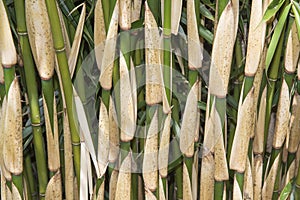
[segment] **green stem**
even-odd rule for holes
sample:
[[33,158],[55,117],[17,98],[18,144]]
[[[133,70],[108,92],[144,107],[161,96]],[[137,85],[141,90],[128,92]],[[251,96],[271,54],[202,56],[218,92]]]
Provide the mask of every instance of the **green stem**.
[[215,181],[214,192],[215,196],[214,194],[214,200],[222,200],[223,198],[224,182],[225,181]]
[[27,181],[27,185],[29,190],[28,191],[28,198],[32,199],[36,199],[37,198],[33,198],[33,194],[34,196],[37,192],[36,191],[36,186],[32,170],[32,166],[30,165],[32,165],[30,155],[26,155],[25,158],[24,163],[24,167]]
[[12,177],[12,181],[13,183],[16,187],[17,188],[20,195],[22,199],[24,199],[23,194],[23,175],[21,174],[19,175],[13,175]]
[[265,121],[264,140],[264,152],[266,149],[266,147],[268,135],[269,126],[270,122],[273,99],[275,88],[275,84],[278,77],[278,73],[281,60],[281,54],[283,47],[284,38],[284,34],[283,33],[280,37],[280,39],[278,45],[276,49],[275,54],[268,73],[269,80],[269,84],[267,84],[267,93],[266,112]]
[[[35,155],[37,166],[37,173],[39,189],[39,194],[42,194],[41,199],[44,199],[43,196],[45,193],[48,181],[47,169],[46,160],[45,146],[42,133],[41,124],[39,105],[38,98],[37,82],[34,63],[27,34],[19,34],[19,40],[23,58],[25,74],[26,84],[28,94],[28,98],[30,109],[30,116],[32,125],[33,136],[33,140]],[[27,33],[25,18],[25,4],[24,0],[14,0],[16,12],[17,28],[19,33]]]
[[80,183],[80,145],[76,145],[80,143],[80,139],[78,131],[77,122],[76,117],[74,111],[75,110],[74,105],[73,92],[72,83],[69,70],[67,57],[66,55],[64,41],[58,13],[55,0],[46,0],[46,4],[52,32],[54,45],[56,52],[62,83],[64,91],[64,95],[66,103],[70,129],[71,135],[73,146],[73,151],[74,159],[75,171],[77,178],[77,182]]
[[15,68],[16,67],[12,66],[7,68],[5,66],[3,69],[4,73],[5,89],[7,95],[11,84],[13,81],[15,77]]
[[48,80],[43,80],[41,81],[42,85],[43,94],[46,102],[45,103],[47,107],[49,115],[51,126],[53,131],[54,125],[54,111],[53,107],[54,97],[53,78],[52,78]]
[[243,194],[243,190],[244,180],[244,173],[242,173],[236,172],[235,175],[236,175],[236,179],[240,189],[241,193],[242,194]]
[[104,19],[106,34],[109,28],[110,19],[109,15],[110,16],[110,7],[112,8],[111,10],[113,10],[112,6],[110,6],[110,2],[111,1],[104,0],[100,0],[102,1],[103,13],[103,15]]

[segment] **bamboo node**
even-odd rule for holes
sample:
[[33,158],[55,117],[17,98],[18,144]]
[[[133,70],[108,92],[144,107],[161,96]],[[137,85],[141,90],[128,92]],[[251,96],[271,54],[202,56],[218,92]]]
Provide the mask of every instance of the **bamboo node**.
[[18,30],[17,34],[20,36],[27,36],[28,34],[28,32],[24,31],[26,32],[19,32]]
[[273,82],[275,82],[279,79],[277,78],[268,78],[268,81]]
[[73,147],[74,146],[78,146],[81,145],[81,142],[72,142]]
[[65,47],[56,49],[55,50],[56,53],[60,53],[65,51]]
[[46,196],[45,193],[39,193],[40,198],[41,197],[45,197]]
[[32,123],[30,124],[34,127],[39,127],[43,124],[39,123]]

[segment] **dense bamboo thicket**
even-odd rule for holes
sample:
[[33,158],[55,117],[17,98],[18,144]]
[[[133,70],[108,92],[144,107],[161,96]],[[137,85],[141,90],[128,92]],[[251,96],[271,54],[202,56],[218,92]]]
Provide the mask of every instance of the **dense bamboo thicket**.
[[42,199],[144,200],[249,199],[259,200],[280,199],[300,199],[300,4],[298,0],[91,0],[0,0],[0,151],[1,199],[33,200]]

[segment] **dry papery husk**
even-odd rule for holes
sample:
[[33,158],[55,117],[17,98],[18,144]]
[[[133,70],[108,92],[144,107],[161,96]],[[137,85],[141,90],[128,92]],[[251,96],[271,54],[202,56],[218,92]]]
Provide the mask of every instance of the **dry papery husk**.
[[117,185],[119,172],[117,170],[113,170],[110,178],[109,187],[109,199],[115,199],[115,197]]
[[132,3],[131,0],[119,0],[119,13],[120,11],[119,18],[119,24],[121,29],[124,30],[129,30],[131,27],[131,18],[132,10],[131,12],[132,7]]
[[189,69],[194,70],[198,69],[202,67],[203,53],[203,43],[200,42],[196,15],[195,8],[195,1],[193,0],[188,0],[187,3],[187,23],[188,49],[188,55]]
[[133,94],[136,92],[132,90],[131,81],[128,68],[127,67],[125,59],[122,53],[120,51],[120,100],[121,104],[120,108],[121,112],[120,117],[121,138],[120,136],[121,141],[126,142],[127,142],[131,141],[134,137],[134,135],[136,127],[136,113],[135,115],[136,109],[136,103],[135,105]]
[[75,177],[74,176],[73,162],[72,145],[71,136],[67,114],[68,113],[64,112],[64,119],[63,123],[64,129],[64,155],[65,173],[65,177],[64,181],[65,185],[65,192],[66,200],[72,200],[74,199],[74,195],[78,192],[75,191],[74,193],[75,188],[74,185],[74,181],[73,181]]
[[[4,4],[4,1],[1,1],[0,4],[0,52],[0,59],[2,66],[9,67],[15,65],[17,62],[17,55],[12,34],[10,27],[10,25],[6,11]],[[2,84],[4,79],[0,79]],[[2,75],[0,78],[4,77]]]
[[50,23],[49,19],[46,5],[45,1],[27,0],[29,1],[25,1],[26,11],[26,20],[27,28],[30,44],[35,62],[40,76],[42,80],[47,80],[51,79],[54,73],[55,63],[55,50],[53,45],[53,41]]
[[231,67],[232,57],[236,36],[238,24],[238,15],[239,11],[238,7],[239,5],[238,0],[232,0],[234,1],[229,1],[222,14],[219,20],[218,26],[217,28],[212,51],[212,59],[210,71],[209,86],[210,93],[216,96],[225,97],[227,93],[228,88],[229,76]]
[[162,91],[161,66],[160,53],[161,55],[160,45],[161,41],[157,24],[153,15],[146,1],[145,6],[145,43],[146,73],[146,103],[149,105],[160,103],[162,100]]
[[119,171],[117,184],[116,188],[115,199],[119,199],[130,200],[131,198],[131,159],[132,157],[130,151],[127,156],[123,161],[120,167]]
[[158,184],[158,130],[158,117],[157,110],[156,110],[149,127],[146,140],[145,143],[144,151],[143,170],[143,176],[146,189],[147,188],[152,191],[156,191]]
[[195,135],[197,135],[199,131],[198,114],[198,106],[199,86],[199,82],[196,82],[192,87],[188,95],[184,112],[183,116],[181,129],[180,134],[180,149],[183,154],[188,157],[192,157],[194,154],[194,143]]
[[11,84],[8,92],[6,109],[6,113],[4,123],[3,147],[3,156],[4,164],[7,170],[11,173],[15,175],[20,175],[23,171],[23,154],[22,131],[22,112],[21,101],[20,88],[16,77]]
[[109,153],[109,162],[113,163],[114,162],[117,160],[119,153],[119,138],[120,140],[119,132],[119,128],[117,123],[117,119],[116,110],[113,99],[110,95],[109,112],[109,146],[110,144]]
[[[243,99],[242,95],[241,95],[239,103],[238,115],[237,118],[237,124],[235,132],[235,136],[233,141],[229,166],[230,166],[230,169],[238,171],[239,173],[243,173],[245,171],[247,158],[248,154],[248,148],[250,137],[251,136],[253,131],[254,131],[254,119],[255,117],[254,112],[255,110],[253,106],[254,104],[254,89],[252,86],[252,88],[246,96],[243,102],[242,97]],[[241,94],[243,94],[243,90],[242,88]]]
[[285,54],[284,65],[286,71],[290,73],[294,73],[296,70],[297,65],[299,57],[300,47],[300,42],[298,36],[298,31],[296,25],[296,21],[294,21],[289,33],[288,38]]
[[47,103],[43,94],[43,101],[44,111],[46,130],[47,145],[48,155],[48,166],[49,170],[53,172],[57,171],[60,167],[60,159],[59,148],[58,123],[57,118],[56,103],[55,98],[54,96],[53,107],[53,129],[52,129]]
[[257,155],[254,157],[253,172],[253,195],[254,199],[261,199],[262,194],[262,190],[263,170],[263,157],[261,155]]
[[267,199],[272,199],[273,194],[274,186],[276,179],[276,175],[277,177],[278,170],[280,159],[280,153],[276,158],[270,170],[268,175],[267,176],[266,180],[264,182],[262,190],[262,199],[265,200],[263,199],[269,200]]
[[202,160],[201,172],[200,181],[200,199],[213,199],[214,197],[214,185],[215,181],[214,178],[215,166],[215,162],[212,154],[211,153],[207,153],[209,154],[203,155]]
[[288,136],[289,132],[289,123],[290,117],[291,115],[289,111],[290,105],[290,98],[289,89],[287,84],[285,80],[283,80],[278,104],[276,117],[275,130],[273,140],[273,148],[277,149],[282,147],[286,137]]
[[246,57],[245,74],[248,76],[253,76],[256,74],[263,52],[264,43],[265,35],[266,23],[262,21],[262,17],[264,12],[263,5],[263,1],[253,1],[252,3],[250,20],[250,24],[248,38],[247,53]]
[[45,199],[48,200],[57,200],[62,199],[62,195],[61,180],[61,176],[60,171],[57,171],[53,177],[50,180],[47,186],[45,195]]
[[[97,58],[100,58],[101,62],[102,63],[97,63],[100,68],[100,75],[99,80],[101,87],[105,89],[106,90],[110,90],[112,87],[112,74],[115,56],[115,51],[117,39],[118,31],[118,26],[119,6],[119,0],[117,0],[115,6],[111,19],[109,27],[107,34],[104,50],[103,54],[103,58],[101,58],[102,56],[97,54]],[[101,39],[98,41],[101,42]]]
[[188,171],[186,164],[184,162],[183,167],[183,199],[188,200],[193,200],[193,196],[191,182]]
[[[245,177],[244,179],[244,183],[243,194],[244,198],[249,199],[253,199],[253,189],[254,191],[253,186],[254,186],[253,177],[252,166],[250,162],[249,158],[247,158],[246,168],[244,176]],[[253,161],[253,158],[252,159]]]
[[101,101],[100,105],[99,120],[98,139],[98,149],[97,154],[98,164],[100,172],[100,176],[102,177],[105,173],[107,168],[108,163],[109,149],[110,144],[109,137],[109,118],[108,113],[103,101]]
[[164,127],[161,135],[161,139],[159,147],[159,153],[158,157],[160,158],[158,160],[159,164],[159,172],[160,176],[164,178],[167,177],[168,173],[168,162],[170,141],[171,121],[171,113],[169,113],[166,118],[164,123]]
[[291,153],[296,153],[300,140],[300,125],[299,127],[300,121],[300,97],[298,93],[296,92],[295,92],[292,103],[292,113],[291,115],[289,127],[290,127],[290,133],[288,145],[288,151]]

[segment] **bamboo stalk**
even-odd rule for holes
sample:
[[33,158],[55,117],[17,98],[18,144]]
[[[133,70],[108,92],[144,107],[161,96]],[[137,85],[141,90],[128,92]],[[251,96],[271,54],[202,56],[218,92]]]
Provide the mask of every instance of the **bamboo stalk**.
[[81,141],[80,140],[73,108],[74,105],[72,84],[69,71],[68,62],[65,51],[65,46],[60,23],[59,18],[58,11],[56,6],[56,2],[53,0],[46,0],[46,4],[52,32],[54,48],[55,48],[57,58],[63,87],[64,89],[64,95],[66,103],[67,108],[67,112],[69,120],[71,134],[73,146],[74,162],[76,175],[77,177],[77,182],[80,183],[80,146],[76,145]]
[[37,162],[37,168],[39,189],[39,193],[43,195],[45,192],[48,180],[47,172],[46,161],[44,150],[44,143],[41,132],[41,123],[39,106],[38,99],[38,93],[36,85],[37,82],[36,77],[33,60],[28,37],[27,33],[27,29],[25,19],[25,2],[21,0],[15,0],[15,9],[19,11],[16,13],[17,25],[17,29],[19,33],[19,37],[22,55],[23,55],[24,68],[25,72],[26,85],[28,93],[28,97],[30,109],[30,115],[33,132],[33,137],[34,149]]

